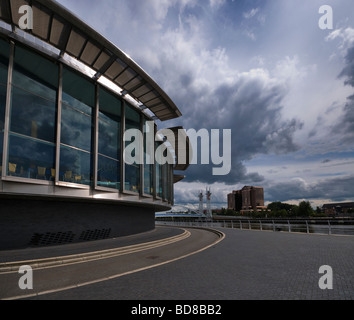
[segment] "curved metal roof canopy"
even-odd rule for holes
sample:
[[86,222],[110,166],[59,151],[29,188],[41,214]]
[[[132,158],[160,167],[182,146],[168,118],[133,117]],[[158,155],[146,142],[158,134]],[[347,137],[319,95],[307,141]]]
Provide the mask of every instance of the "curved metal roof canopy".
[[168,96],[150,76],[136,63],[122,51],[58,3],[52,0],[0,0],[0,19],[14,26],[19,27],[20,18],[24,15],[19,14],[19,8],[23,5],[28,5],[32,7],[33,11],[33,30],[23,30],[28,32],[57,48],[62,54],[66,53],[92,68],[96,73],[95,78],[99,78],[101,75],[106,77],[123,89],[123,95],[128,94],[149,109],[159,120],[163,121],[179,117],[182,115],[178,108]]

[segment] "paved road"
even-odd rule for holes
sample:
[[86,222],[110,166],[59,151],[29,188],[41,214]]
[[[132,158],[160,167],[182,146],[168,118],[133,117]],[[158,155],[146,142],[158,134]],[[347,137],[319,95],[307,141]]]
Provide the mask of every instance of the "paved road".
[[[224,240],[206,250],[177,261],[157,267],[110,280],[83,287],[37,297],[33,299],[86,299],[127,300],[210,300],[291,299],[313,300],[324,299],[354,299],[354,237],[298,234],[261,231],[253,231],[219,228],[227,235]],[[330,265],[333,270],[333,290],[320,290],[318,283],[320,278],[319,269],[321,265]]]
[[[165,233],[165,238],[144,243],[140,242],[149,235],[151,239],[152,234],[139,235],[130,239],[134,243],[130,245],[102,251],[96,251],[92,254],[85,253],[59,257],[54,259],[51,257],[39,260],[9,262],[0,264],[0,298],[9,298],[47,294],[49,292],[56,292],[99,282],[106,281],[129,274],[161,265],[202,250],[220,241],[219,234],[206,230],[192,228],[188,230],[160,227],[156,229],[155,235]],[[21,265],[30,265],[33,270],[33,290],[20,290],[18,283],[21,276],[18,272]],[[64,252],[64,248],[54,247],[52,251]],[[101,242],[97,242],[92,245],[97,248]],[[21,256],[28,255],[25,249]],[[17,259],[20,257],[19,252],[15,252]],[[69,252],[74,248],[68,246]],[[119,239],[119,243],[126,242]],[[87,250],[87,243],[83,247]],[[45,252],[40,252],[42,257]],[[77,245],[73,246],[78,249]]]

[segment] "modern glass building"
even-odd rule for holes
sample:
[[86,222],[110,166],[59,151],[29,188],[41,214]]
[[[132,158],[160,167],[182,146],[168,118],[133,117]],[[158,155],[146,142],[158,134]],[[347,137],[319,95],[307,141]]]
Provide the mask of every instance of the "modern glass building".
[[[42,245],[59,244],[127,235],[154,229],[154,212],[169,210],[173,204],[173,184],[183,178],[174,171],[185,170],[189,164],[160,164],[154,159],[157,148],[164,143],[163,135],[157,133],[156,123],[151,127],[152,121],[163,121],[179,117],[181,113],[169,97],[144,70],[118,48],[53,0],[1,0],[0,5],[0,249]],[[143,162],[128,164],[124,159],[124,149],[132,142],[124,140],[124,133],[131,129],[138,129],[143,135],[143,143],[136,152],[141,151]],[[154,143],[150,153],[147,149],[148,131],[153,131]],[[27,14],[27,24],[30,28],[24,30],[20,22],[24,15],[19,12]],[[174,157],[180,150],[165,149]]]

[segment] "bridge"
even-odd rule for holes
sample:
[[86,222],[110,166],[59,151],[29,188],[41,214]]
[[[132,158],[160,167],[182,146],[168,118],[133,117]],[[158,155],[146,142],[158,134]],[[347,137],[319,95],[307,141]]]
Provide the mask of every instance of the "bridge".
[[180,205],[176,206],[175,206],[173,210],[165,212],[161,212],[155,213],[155,218],[206,218],[206,215],[198,212],[200,211],[196,209],[192,209],[188,207]]

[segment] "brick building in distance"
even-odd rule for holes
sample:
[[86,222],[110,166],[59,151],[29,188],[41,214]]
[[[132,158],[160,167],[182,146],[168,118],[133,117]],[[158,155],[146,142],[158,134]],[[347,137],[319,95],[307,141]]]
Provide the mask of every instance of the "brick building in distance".
[[229,194],[228,195],[228,209],[229,209],[243,213],[253,211],[257,211],[267,209],[264,205],[264,189],[261,187],[248,186],[244,186],[241,190],[236,190]]

